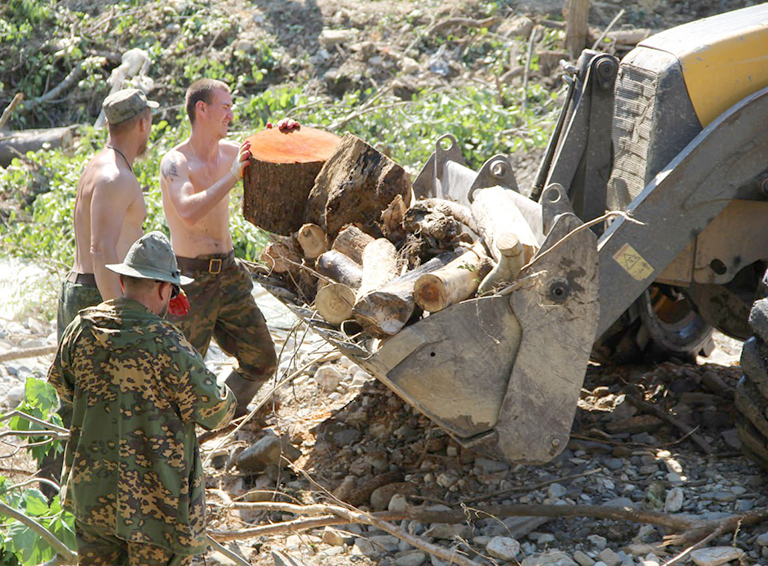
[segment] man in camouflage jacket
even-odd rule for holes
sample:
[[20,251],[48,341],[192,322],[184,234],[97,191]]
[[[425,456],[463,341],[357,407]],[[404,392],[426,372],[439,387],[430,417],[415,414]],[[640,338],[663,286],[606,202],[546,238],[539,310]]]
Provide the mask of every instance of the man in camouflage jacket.
[[179,272],[170,244],[165,236],[155,231],[142,237],[131,247],[123,263],[107,266],[119,274],[125,296],[83,310],[66,329],[48,376],[63,402],[73,404],[73,418],[65,456],[62,495],[65,507],[75,515],[80,564],[190,564],[193,555],[205,552],[205,485],[195,428],[196,424],[210,430],[229,423],[237,404],[229,388],[217,385],[216,376],[207,370],[201,357],[176,327],[163,319],[176,286],[187,281]]

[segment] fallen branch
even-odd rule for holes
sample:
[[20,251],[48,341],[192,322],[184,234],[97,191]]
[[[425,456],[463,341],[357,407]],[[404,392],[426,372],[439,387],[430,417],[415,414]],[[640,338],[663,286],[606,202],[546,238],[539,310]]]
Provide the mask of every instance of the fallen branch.
[[535,485],[515,487],[495,492],[481,496],[465,498],[460,501],[463,503],[474,502],[497,498],[501,496],[518,492],[530,492],[555,483],[564,482],[598,473],[603,470],[596,468],[585,472],[541,482]]
[[54,550],[60,558],[62,564],[78,564],[78,559],[77,554],[70,549],[54,535],[34,519],[0,501],[0,514],[10,517],[27,526],[47,542]]
[[47,103],[57,98],[63,92],[79,80],[87,65],[94,64],[102,65],[106,62],[104,58],[96,56],[94,57],[89,57],[82,61],[78,62],[66,77],[55,87],[46,93],[33,99],[27,104],[25,104],[24,109],[26,111],[30,110],[37,106]]
[[7,107],[5,109],[0,117],[0,130],[6,124],[11,114],[16,107],[24,98],[23,93],[19,92],[14,97]]
[[662,566],[670,566],[678,562],[695,550],[704,546],[713,540],[724,534],[735,531],[743,527],[758,524],[768,519],[768,506],[739,515],[733,515],[720,521],[714,520],[706,521],[681,535],[672,535],[665,538],[665,545],[677,545],[694,543],[690,547],[668,561]]
[[42,356],[51,354],[56,352],[57,346],[50,345],[52,346],[45,346],[34,348],[29,348],[17,350],[14,350],[0,354],[0,363],[18,359]]
[[[488,506],[436,511],[428,511],[418,508],[413,508],[400,512],[382,512],[369,514],[374,520],[387,521],[415,520],[424,523],[442,523],[455,524],[492,515],[497,517],[530,516],[561,518],[580,518],[584,517],[645,523],[661,526],[674,531],[685,532],[709,527],[711,521],[703,522],[699,520],[662,513],[637,510],[626,507],[619,507],[592,505],[572,505],[518,504],[516,505]],[[308,506],[309,512],[315,515],[311,520],[301,519],[235,531],[210,531],[211,536],[220,541],[237,540],[270,534],[311,529],[317,527],[359,522],[347,516],[339,516],[333,509],[338,506],[326,506],[321,504]],[[238,509],[287,511],[290,504],[271,502],[258,502],[256,503],[235,503],[231,508]],[[296,513],[303,512],[304,506],[293,506]],[[323,509],[326,514],[317,516]]]
[[[406,542],[414,547],[422,550],[442,560],[461,566],[475,566],[474,562],[456,550],[449,550],[437,545],[430,543],[395,526],[381,518],[354,508],[348,508],[336,505],[317,504],[305,506],[274,502],[265,503],[243,503],[233,504],[234,508],[249,509],[278,510],[295,514],[305,514],[314,515],[331,514],[336,516],[336,522],[365,524],[378,528]],[[215,539],[221,540],[222,533],[216,532],[208,533]]]
[[241,566],[250,566],[250,562],[245,561],[241,556],[225,547],[215,540],[209,535],[207,535],[207,539],[211,546],[215,548],[219,552],[223,554],[233,561]]
[[626,395],[626,400],[639,409],[647,413],[652,414],[679,429],[687,436],[706,454],[711,454],[713,450],[711,445],[699,435],[695,433],[693,428],[671,415],[655,404],[646,401],[637,396],[635,390]]
[[624,14],[625,10],[623,7],[611,21],[605,29],[597,39],[592,46],[592,50],[596,50],[600,44],[613,27]]

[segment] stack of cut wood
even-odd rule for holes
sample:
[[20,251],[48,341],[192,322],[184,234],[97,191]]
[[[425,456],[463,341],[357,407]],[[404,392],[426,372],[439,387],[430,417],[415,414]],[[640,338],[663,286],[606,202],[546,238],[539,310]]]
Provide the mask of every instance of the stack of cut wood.
[[303,127],[292,131],[266,130],[251,136],[252,162],[245,175],[244,217],[272,233],[270,243],[263,249],[261,260],[301,302],[314,308],[325,321],[336,326],[354,320],[371,336],[382,338],[394,335],[425,312],[437,312],[453,304],[512,281],[537,248],[536,239],[506,189],[494,187],[477,191],[471,208],[446,200],[433,198],[413,201],[410,180],[402,167],[350,133],[341,138],[318,130]]

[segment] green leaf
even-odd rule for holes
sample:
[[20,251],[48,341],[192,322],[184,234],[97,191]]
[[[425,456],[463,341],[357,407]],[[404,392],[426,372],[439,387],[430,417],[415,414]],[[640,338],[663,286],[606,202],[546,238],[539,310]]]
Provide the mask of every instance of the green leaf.
[[46,497],[37,489],[27,489],[22,496],[22,503],[23,509],[26,515],[33,517],[48,515],[51,512]]

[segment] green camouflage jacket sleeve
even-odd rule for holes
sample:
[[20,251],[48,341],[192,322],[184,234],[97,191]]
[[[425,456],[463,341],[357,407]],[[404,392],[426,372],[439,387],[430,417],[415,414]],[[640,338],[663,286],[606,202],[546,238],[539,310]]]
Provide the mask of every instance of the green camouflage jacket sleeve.
[[116,299],[82,311],[65,332],[49,372],[49,380],[64,401],[73,404],[72,426],[65,454],[63,501],[66,506],[84,523],[113,530],[117,536],[126,540],[156,544],[178,554],[197,554],[205,549],[204,524],[204,479],[195,430],[196,423],[208,429],[222,426],[231,420],[236,406],[234,395],[226,386],[217,385],[215,375],[207,370],[201,357],[173,325],[150,312],[137,302],[126,299]]

